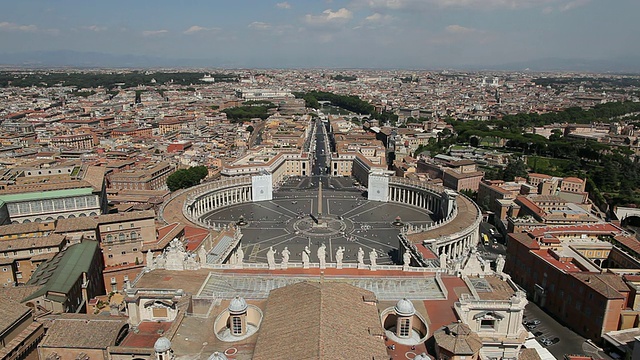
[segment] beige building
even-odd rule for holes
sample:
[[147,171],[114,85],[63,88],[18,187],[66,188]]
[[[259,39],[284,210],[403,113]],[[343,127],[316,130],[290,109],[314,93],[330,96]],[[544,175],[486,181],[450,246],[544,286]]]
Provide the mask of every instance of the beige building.
[[491,275],[482,277],[476,276],[471,276],[465,279],[470,289],[474,289],[471,295],[465,294],[460,297],[459,301],[455,303],[454,308],[461,322],[468,326],[471,331],[478,335],[482,342],[480,353],[480,358],[491,358],[516,359],[527,337],[527,331],[522,324],[525,307],[527,303],[526,294],[519,289],[507,275]]
[[175,171],[175,167],[167,162],[159,162],[154,164],[147,164],[130,170],[126,170],[111,174],[109,177],[109,187],[113,189],[125,189],[148,190],[162,190],[167,188],[166,181],[169,175]]

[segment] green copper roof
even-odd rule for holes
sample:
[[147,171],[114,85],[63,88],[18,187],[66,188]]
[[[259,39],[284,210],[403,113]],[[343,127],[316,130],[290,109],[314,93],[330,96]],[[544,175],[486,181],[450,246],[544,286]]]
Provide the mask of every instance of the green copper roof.
[[6,203],[27,201],[60,198],[72,197],[74,196],[91,195],[94,190],[90,187],[85,187],[87,188],[82,188],[59,190],[48,191],[30,192],[14,194],[6,194],[0,195],[0,201]]
[[88,272],[95,253],[98,247],[98,242],[89,240],[69,247],[50,260],[41,264],[34,273],[28,282],[29,285],[42,285],[41,289],[27,297],[23,301],[30,300],[45,294],[49,291],[65,294],[68,294],[71,289],[81,276],[83,272]]

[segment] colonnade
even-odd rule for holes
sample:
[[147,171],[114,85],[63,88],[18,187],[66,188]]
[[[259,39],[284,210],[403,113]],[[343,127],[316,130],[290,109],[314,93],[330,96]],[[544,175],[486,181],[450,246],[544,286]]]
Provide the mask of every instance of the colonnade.
[[389,201],[402,203],[428,210],[434,214],[438,213],[441,206],[441,199],[438,194],[431,193],[431,191],[422,189],[414,189],[397,186],[390,184],[389,189]]
[[219,189],[203,194],[196,199],[187,209],[192,219],[197,219],[206,214],[216,209],[236,204],[248,202],[252,202],[252,187],[250,183],[242,186]]
[[[416,245],[423,240],[429,243],[429,248],[439,257],[445,253],[447,259],[454,259],[467,254],[470,249],[476,246],[479,240],[479,226],[482,218],[480,210],[474,202],[463,195],[457,193],[452,197],[449,190],[445,190],[445,188],[398,178],[391,178],[389,184],[389,201],[402,203],[428,210],[440,219],[433,224],[415,232],[409,232],[406,239]],[[458,227],[450,234],[442,235],[440,228],[456,221],[462,228]],[[461,224],[458,211],[461,206],[467,213],[465,217],[469,224]],[[453,201],[455,202],[444,207],[443,201]],[[475,211],[475,216],[469,217],[468,211]],[[443,211],[449,213],[443,215]]]
[[443,254],[447,254],[447,259],[454,259],[464,255],[473,247],[477,245],[479,237],[477,231],[472,231],[464,236],[455,238],[449,242],[443,243],[436,243],[434,247],[435,247],[435,252],[439,255]]

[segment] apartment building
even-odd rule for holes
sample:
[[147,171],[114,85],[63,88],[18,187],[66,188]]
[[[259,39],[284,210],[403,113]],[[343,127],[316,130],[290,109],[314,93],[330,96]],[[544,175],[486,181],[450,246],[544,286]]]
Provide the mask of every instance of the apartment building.
[[108,176],[109,182],[109,188],[113,189],[128,190],[162,190],[166,189],[166,181],[169,175],[175,171],[175,167],[166,161],[162,161],[157,163],[147,163],[132,169],[119,171]]

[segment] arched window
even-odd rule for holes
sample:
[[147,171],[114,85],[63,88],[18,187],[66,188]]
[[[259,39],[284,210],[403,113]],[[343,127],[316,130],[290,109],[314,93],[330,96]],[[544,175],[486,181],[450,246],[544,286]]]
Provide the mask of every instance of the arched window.
[[137,234],[135,232],[131,232],[130,237],[132,238],[130,239],[135,239],[137,238]]
[[125,234],[123,233],[121,233],[117,236],[119,236],[119,240],[122,241],[126,240],[125,239]]
[[108,234],[106,238],[107,242],[111,242],[113,240],[113,236],[110,234]]

